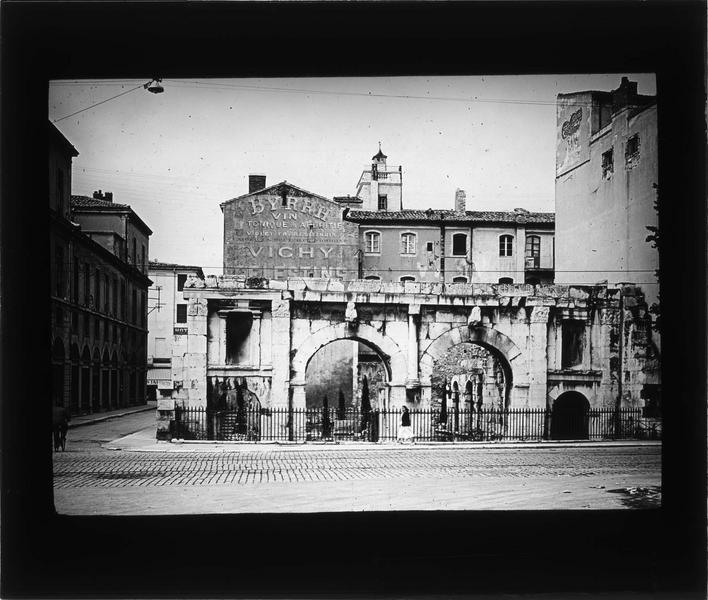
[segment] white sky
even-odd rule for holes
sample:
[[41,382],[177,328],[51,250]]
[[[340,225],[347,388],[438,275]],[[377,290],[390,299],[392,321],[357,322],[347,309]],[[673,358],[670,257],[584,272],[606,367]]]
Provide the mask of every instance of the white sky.
[[[592,89],[609,91],[619,86],[621,75],[608,75],[243,79],[163,80],[165,92],[158,95],[139,89],[64,119],[61,118],[147,82],[143,80],[53,81],[49,88],[49,117],[80,153],[73,165],[73,194],[91,195],[94,190],[112,191],[116,202],[130,204],[153,231],[150,242],[150,259],[203,266],[207,273],[220,273],[222,262],[223,222],[219,203],[248,192],[248,173],[264,173],[269,185],[285,180],[322,196],[354,194],[358,177],[381,145],[390,165],[403,165],[403,208],[453,208],[455,189],[467,191],[467,210],[505,210],[517,207],[541,211],[554,211],[556,94]],[[642,94],[656,94],[655,77],[647,74],[626,74]]]

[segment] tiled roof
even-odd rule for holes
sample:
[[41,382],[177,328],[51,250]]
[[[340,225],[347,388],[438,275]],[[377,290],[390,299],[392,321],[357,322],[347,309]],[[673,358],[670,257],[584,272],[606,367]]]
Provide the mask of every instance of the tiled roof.
[[147,225],[131,207],[130,205],[122,204],[110,201],[96,199],[92,197],[77,195],[71,195],[71,205],[72,209],[101,210],[116,210],[122,213],[130,213],[132,220],[143,227],[148,234],[152,234],[152,230]]
[[154,261],[149,261],[148,266],[148,270],[154,269],[157,270],[189,270],[196,271],[202,273],[202,268],[198,266],[192,265],[185,265],[173,263],[169,263]]
[[540,223],[555,224],[555,213],[549,212],[531,212],[520,209],[515,211],[466,211],[462,213],[451,210],[426,210],[376,211],[350,211],[346,219],[357,222],[371,222],[424,221],[437,222],[443,220],[447,222],[492,223]]
[[72,195],[71,200],[72,206],[78,208],[89,208],[93,209],[108,208],[128,210],[132,210],[129,205],[101,200],[86,196],[76,195]]

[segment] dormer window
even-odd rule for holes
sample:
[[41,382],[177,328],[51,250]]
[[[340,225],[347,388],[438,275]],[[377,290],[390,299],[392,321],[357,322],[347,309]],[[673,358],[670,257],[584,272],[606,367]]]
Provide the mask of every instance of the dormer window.
[[387,195],[385,194],[379,194],[378,199],[378,210],[383,211],[387,211]]

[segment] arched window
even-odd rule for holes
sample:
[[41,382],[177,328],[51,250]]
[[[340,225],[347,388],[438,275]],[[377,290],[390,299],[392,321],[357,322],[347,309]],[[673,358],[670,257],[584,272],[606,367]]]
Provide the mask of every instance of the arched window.
[[380,281],[380,277],[376,275],[369,275],[364,277],[365,280],[378,281]]
[[540,268],[540,236],[536,235],[529,235],[526,237],[525,252],[525,264],[526,268]]
[[409,255],[416,254],[416,237],[417,237],[415,233],[402,233],[401,236],[401,254]]
[[364,233],[365,237],[365,253],[370,254],[376,254],[380,253],[380,233],[376,231],[368,231]]
[[499,278],[498,283],[501,284],[513,284],[514,282],[513,278],[507,277],[501,277],[503,278]]
[[404,276],[400,277],[400,282],[404,283],[407,282],[415,282],[415,277],[411,276]]
[[466,256],[467,252],[467,235],[463,233],[457,233],[452,236],[452,256]]
[[501,235],[499,238],[499,255],[509,257],[513,255],[513,235]]
[[467,283],[468,281],[467,277],[463,276],[457,276],[459,277],[454,277],[452,281],[454,283]]

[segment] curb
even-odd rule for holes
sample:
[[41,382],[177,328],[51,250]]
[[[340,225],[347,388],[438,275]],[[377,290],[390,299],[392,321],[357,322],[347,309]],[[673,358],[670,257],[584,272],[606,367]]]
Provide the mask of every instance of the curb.
[[371,452],[410,448],[437,449],[473,449],[484,450],[488,449],[509,450],[538,449],[596,448],[616,448],[661,447],[661,441],[579,442],[480,443],[423,443],[402,445],[397,443],[364,445],[354,444],[329,444],[262,442],[248,444],[223,441],[193,440],[173,442],[167,441],[155,441],[154,444],[129,447],[119,447],[110,443],[104,446],[108,449],[121,450],[131,452],[204,452],[217,451],[221,452],[294,451],[314,452],[319,451],[342,451]]
[[113,419],[151,410],[155,410],[155,408],[151,406],[147,406],[143,407],[136,407],[136,408],[117,413],[106,414],[78,422],[70,423],[68,427],[70,429],[81,427],[98,423]]

